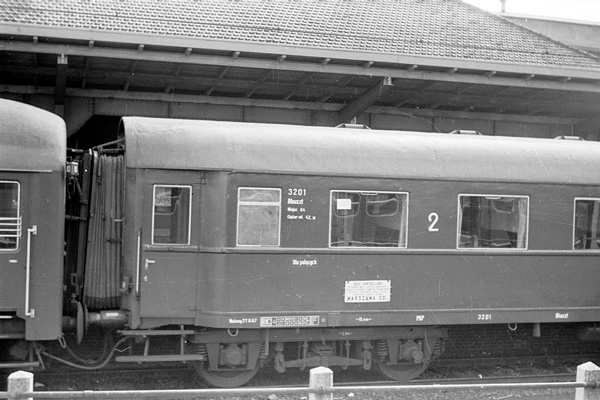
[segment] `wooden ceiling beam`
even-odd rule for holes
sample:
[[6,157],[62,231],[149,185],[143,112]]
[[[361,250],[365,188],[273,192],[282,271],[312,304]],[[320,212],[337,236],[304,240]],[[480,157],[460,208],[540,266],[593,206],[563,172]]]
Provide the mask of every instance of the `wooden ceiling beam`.
[[[309,101],[299,101],[283,102],[277,99],[248,99],[229,97],[210,96],[199,94],[192,94],[144,92],[71,88],[66,88],[66,97],[79,102],[86,102],[105,111],[110,110],[115,115],[123,115],[128,109],[128,102],[146,102],[150,104],[164,105],[169,103],[184,104],[208,104],[222,106],[256,107],[335,112],[339,111],[343,106],[334,102],[328,102],[326,97],[319,98],[325,102]],[[599,120],[592,120],[577,118],[560,118],[556,116],[530,116],[519,114],[499,114],[487,112],[460,111],[439,109],[433,110],[429,109],[401,108],[389,106],[374,106],[367,111],[378,114],[405,116],[411,116],[417,118],[449,118],[470,120],[507,121],[522,123],[555,124],[566,125],[578,124],[586,129],[586,133],[598,133]],[[32,94],[50,99],[54,99],[55,87],[37,87],[14,85],[1,85],[0,93],[8,93],[25,95]],[[68,123],[69,135],[73,134],[78,127]]]
[[64,110],[66,87],[68,63],[68,57],[62,54],[57,57],[56,76],[55,106],[55,113],[60,116],[64,116]]
[[[278,92],[282,93],[280,99],[290,99],[294,94],[307,98],[312,98],[328,94],[328,99],[336,95],[345,97],[355,95],[357,87],[334,85],[316,85],[309,84],[312,74],[306,75],[298,81],[306,84],[292,83],[276,83],[257,80],[225,79],[183,76],[175,77],[169,74],[157,74],[135,73],[135,83],[147,87],[160,86],[159,93],[168,87],[177,87],[186,88],[188,92],[196,88],[205,95],[210,95],[218,88],[228,88],[247,91],[254,90],[265,92],[272,91],[275,87]],[[389,94],[397,108],[412,100],[422,103],[438,102],[449,105],[454,104],[461,108],[467,107],[473,104],[488,104],[492,107],[505,107],[508,102],[511,107],[530,108],[532,100],[521,96],[517,97],[508,97],[498,96],[500,89],[490,95],[470,94],[460,94],[444,92],[437,92],[430,90],[423,93],[423,86],[411,89],[394,88]],[[579,109],[585,112],[597,113],[597,95],[581,96],[573,96],[569,98],[564,92],[562,96],[553,96],[549,99],[536,98],[535,102],[537,106],[543,109],[555,110],[563,107],[567,109]],[[26,67],[0,66],[0,74],[15,74],[23,75],[29,72],[35,75],[51,77],[55,76],[57,71],[53,68],[41,67],[36,68],[32,71]],[[108,73],[104,71],[88,71],[83,68],[79,69],[69,68],[68,73],[69,77],[84,80],[88,83],[102,81],[106,79]],[[131,78],[129,72],[110,72],[110,76],[116,80],[126,81]],[[367,89],[361,88],[357,89],[363,92]]]
[[379,99],[383,95],[388,92],[392,85],[391,80],[384,79],[366,91],[353,101],[345,106],[338,112],[339,122],[341,123],[348,122],[359,116],[363,113]]
[[[221,56],[202,54],[189,54],[156,51],[93,47],[61,44],[20,42],[16,41],[0,40],[0,49],[7,52],[26,52],[44,54],[64,54],[70,56],[95,57],[109,59],[122,59],[172,63],[178,63],[259,69],[277,69],[291,71],[379,77],[385,77],[431,81],[507,86],[600,93],[600,72],[584,70],[531,67],[524,67],[517,71],[513,66],[510,70],[506,68],[486,69],[497,73],[491,77],[469,73],[458,72],[451,74],[441,71],[425,71],[428,65],[436,66],[436,62],[416,64],[402,63],[409,66],[401,69],[399,61],[412,58],[410,56],[396,57],[397,67],[374,67],[366,68],[360,65],[337,64],[333,60],[325,65],[318,62],[322,58],[316,58],[316,62],[284,61],[288,56],[280,54],[275,60],[266,58]],[[446,60],[446,68],[472,69],[492,64],[498,67],[502,66],[492,63],[465,62],[458,60]],[[556,81],[545,79],[532,79],[538,75],[547,77],[556,76]],[[567,83],[559,80],[566,77],[572,78]],[[535,71],[530,73],[524,72],[519,77],[519,72],[528,70]],[[587,81],[577,81],[578,77]],[[448,66],[449,63],[456,66]]]

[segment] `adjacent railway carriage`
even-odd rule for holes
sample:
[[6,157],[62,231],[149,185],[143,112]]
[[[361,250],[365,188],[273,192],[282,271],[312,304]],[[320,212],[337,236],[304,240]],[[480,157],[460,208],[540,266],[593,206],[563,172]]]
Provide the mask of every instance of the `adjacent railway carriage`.
[[54,114],[20,103],[0,99],[0,339],[25,339],[29,341],[57,339],[61,334],[61,325],[63,286],[63,262],[64,244],[62,235],[64,224],[66,137],[65,123]]
[[[187,361],[213,386],[238,386],[250,380],[259,368],[271,363],[276,371],[322,365],[379,369],[388,379],[410,379],[420,374],[443,350],[447,325],[524,323],[593,322],[600,320],[599,288],[600,212],[600,144],[580,141],[464,135],[124,117],[119,142],[73,156],[82,174],[68,179],[65,280],[66,322],[77,326],[80,338],[88,325],[117,327],[123,337],[145,340],[143,352],[118,356],[116,362]],[[180,338],[172,352],[154,348],[149,343],[155,335]],[[50,319],[59,317],[62,303],[55,298]],[[46,199],[50,186],[41,186],[37,197]],[[42,318],[36,309],[36,316],[15,315],[25,321]],[[5,218],[23,218],[23,210]],[[1,182],[12,182],[17,178],[3,177]]]

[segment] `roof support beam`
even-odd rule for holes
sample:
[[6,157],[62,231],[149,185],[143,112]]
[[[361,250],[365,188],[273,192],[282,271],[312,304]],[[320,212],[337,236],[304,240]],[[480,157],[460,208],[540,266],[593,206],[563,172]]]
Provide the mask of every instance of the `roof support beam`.
[[[281,94],[280,99],[288,100],[294,96],[305,99],[316,99],[326,95],[328,100],[333,96],[345,98],[351,98],[356,95],[355,88],[340,85],[344,80],[335,85],[311,85],[310,77],[306,76],[298,81],[303,83],[280,83],[269,79],[262,81],[266,74],[261,76],[255,80],[204,78],[200,80],[194,77],[184,76],[174,77],[170,74],[149,74],[142,72],[135,75],[137,86],[150,86],[159,82],[163,84],[163,93],[168,88],[170,93],[176,88],[193,88],[203,95],[210,96],[217,88],[233,89],[246,93],[247,91],[266,92],[276,87]],[[430,104],[435,102],[446,103],[451,103],[460,108],[477,104],[488,104],[491,108],[505,108],[507,99],[501,95],[503,86],[488,94],[479,94],[473,89],[470,94],[437,93],[430,91],[423,91],[423,86],[410,89],[394,86],[392,94],[396,97],[395,104],[397,108],[411,102]],[[598,107],[593,95],[587,96],[578,95],[574,96],[572,92],[567,92],[560,96],[553,96],[535,99],[535,103],[542,109],[576,111],[580,113],[588,113],[597,114]],[[105,76],[106,72],[98,71],[87,71],[83,68],[76,69],[72,67],[68,70],[68,77],[73,80],[87,79],[91,82],[101,79]],[[532,100],[527,96],[534,95],[536,91],[525,90],[519,96],[510,101],[511,109],[527,109],[531,107]],[[32,71],[46,81],[55,77],[56,72],[54,68],[39,67]],[[0,74],[17,74],[24,73],[23,67],[0,66]],[[111,78],[124,81],[131,77],[128,72],[111,72]]]
[[269,70],[265,72],[259,79],[260,82],[264,82],[272,75],[273,71],[274,70]]
[[364,93],[359,97],[347,105],[338,112],[340,123],[348,122],[361,115],[367,109],[376,102],[378,98],[387,92],[392,85],[391,79],[383,79],[383,80]]
[[351,76],[344,80],[340,80],[338,83],[338,86],[343,87],[344,87],[350,84],[356,77],[357,76]]
[[518,77],[499,76],[499,73],[489,78],[483,75],[440,72],[429,72],[417,69],[384,68],[376,67],[365,68],[361,65],[344,65],[331,62],[325,65],[318,62],[301,62],[291,61],[281,62],[285,59],[282,55],[278,60],[193,54],[187,55],[180,53],[132,50],[69,45],[62,45],[42,43],[37,44],[22,42],[0,41],[0,50],[5,51],[38,53],[43,54],[60,54],[111,59],[143,60],[156,62],[198,64],[228,67],[235,67],[284,70],[311,73],[325,73],[377,77],[383,77],[459,83],[464,83],[546,89],[600,93],[600,84],[591,84],[572,81],[576,78],[595,79],[600,83],[600,74],[592,71],[569,71],[569,75],[573,80],[567,82],[559,81],[527,79],[535,74],[523,75],[525,79]]
[[218,76],[218,79],[223,79],[227,72],[228,72],[229,68],[228,66],[226,67],[224,67],[221,71]]
[[129,75],[123,88],[123,91],[127,91],[128,90],[136,70],[138,63],[138,61],[137,60],[133,62],[130,68]]
[[332,94],[330,93],[326,93],[317,100],[318,103],[324,103],[329,100],[332,96]]
[[[297,110],[311,110],[336,113],[343,107],[339,104],[334,103],[304,102],[283,102],[279,100],[249,99],[199,95],[152,93],[142,92],[125,92],[118,90],[96,90],[72,88],[67,88],[66,95],[69,112],[65,117],[69,121],[69,115],[76,116],[78,122],[74,124],[67,122],[70,136],[91,116],[101,109],[103,114],[110,115],[125,115],[129,101],[134,103],[143,102],[150,104],[164,105],[169,103],[202,105],[207,104],[215,105],[249,107],[258,107]],[[472,120],[507,121],[540,124],[553,124],[570,125],[579,123],[579,119],[538,116],[533,116],[471,112],[462,112],[439,110],[385,107],[374,106],[368,110],[369,113],[378,114],[410,116],[422,118],[446,118]],[[52,99],[54,95],[54,88],[42,87],[3,85],[0,89],[0,93],[8,93],[25,95],[32,94]],[[599,133],[600,120],[580,123],[573,134],[578,135],[584,129],[595,134]]]
[[[32,61],[35,67],[39,66],[38,65],[38,54],[34,54],[33,57]],[[39,43],[39,39],[36,35],[32,38],[32,42],[35,44]],[[38,79],[37,73],[34,77],[34,85],[37,86],[38,84],[38,82],[37,77]]]
[[64,109],[66,88],[66,84],[68,63],[68,57],[63,54],[60,54],[57,59],[56,83],[55,100],[55,113],[60,116],[64,116]]
[[314,74],[315,73],[307,73],[296,83],[302,85],[303,85],[307,83],[307,82],[313,78]]

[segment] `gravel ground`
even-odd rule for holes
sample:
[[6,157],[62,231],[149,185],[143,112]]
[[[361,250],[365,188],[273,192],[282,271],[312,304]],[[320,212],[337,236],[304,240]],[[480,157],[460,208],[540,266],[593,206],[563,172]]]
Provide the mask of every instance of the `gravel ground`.
[[[196,389],[206,388],[206,384],[192,370],[180,369],[161,373],[154,370],[142,370],[129,372],[99,373],[65,372],[58,374],[36,375],[37,379],[35,391],[93,391],[116,390],[151,390]],[[461,390],[426,390],[414,389],[398,391],[375,391],[371,389],[364,391],[352,390],[333,394],[333,400],[389,400],[393,399],[426,400],[459,400],[492,399],[496,400],[524,398],[528,399],[569,400],[575,399],[575,389],[511,390],[504,389],[500,390],[475,389]],[[274,374],[268,369],[259,372],[252,384],[257,385],[267,384],[272,385],[291,385],[301,387],[308,387],[309,371],[290,371],[285,374]],[[308,395],[298,395],[273,394],[234,396],[213,396],[195,398],[207,398],[213,400],[308,400]],[[343,382],[353,382],[357,375],[365,375],[365,372],[333,370],[336,384],[346,384]],[[504,367],[496,367],[485,372],[486,376],[496,374],[505,376],[518,373]],[[467,368],[452,370],[453,377],[467,378],[478,372]],[[525,374],[544,371],[534,366],[527,366],[523,368],[515,368]],[[366,379],[378,377],[373,373],[366,373]],[[431,379],[437,372],[428,372],[427,378]],[[577,366],[567,366],[562,369],[571,370]]]

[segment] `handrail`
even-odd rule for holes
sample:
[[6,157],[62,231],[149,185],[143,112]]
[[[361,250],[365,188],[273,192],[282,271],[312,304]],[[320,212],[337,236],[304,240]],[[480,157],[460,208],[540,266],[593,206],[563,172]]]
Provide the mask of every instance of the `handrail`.
[[30,286],[31,264],[31,235],[37,235],[37,226],[33,224],[32,228],[27,228],[27,243],[26,266],[26,271],[25,302],[25,316],[32,318],[35,318],[35,310],[30,308]]
[[137,234],[137,243],[136,266],[135,289],[135,296],[136,300],[140,300],[140,274],[141,252],[141,230],[139,230]]

